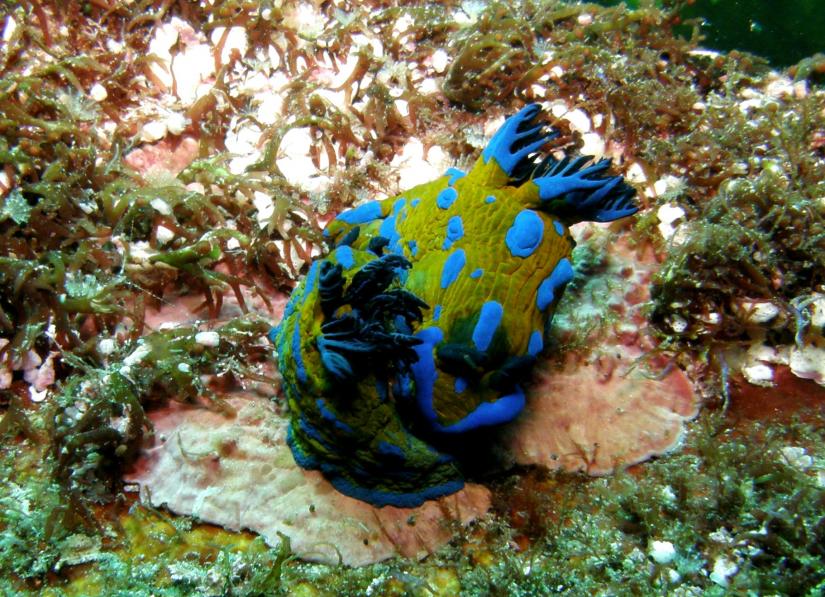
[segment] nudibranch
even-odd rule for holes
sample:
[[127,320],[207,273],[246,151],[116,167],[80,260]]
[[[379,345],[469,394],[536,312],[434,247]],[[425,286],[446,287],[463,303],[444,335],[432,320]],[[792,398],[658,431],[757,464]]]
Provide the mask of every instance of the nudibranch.
[[461,461],[445,446],[481,429],[498,427],[513,420],[526,404],[523,385],[543,347],[545,332],[561,293],[574,274],[571,255],[574,244],[567,226],[582,220],[611,221],[635,213],[634,190],[619,176],[606,176],[609,159],[542,157],[540,150],[559,133],[545,126],[539,104],[530,104],[504,122],[468,173],[450,167],[442,177],[391,198],[365,203],[340,213],[324,230],[331,252],[312,264],[306,277],[291,295],[282,320],[269,334],[276,347],[290,418],[288,442],[299,466],[319,470],[340,492],[378,506],[412,507],[463,488],[464,478]]

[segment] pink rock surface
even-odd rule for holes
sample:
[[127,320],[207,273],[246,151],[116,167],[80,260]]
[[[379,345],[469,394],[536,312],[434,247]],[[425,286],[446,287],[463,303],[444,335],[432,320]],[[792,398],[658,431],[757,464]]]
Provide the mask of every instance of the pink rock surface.
[[167,138],[152,144],[145,144],[133,150],[123,160],[140,174],[145,175],[151,173],[165,172],[175,176],[192,163],[198,154],[198,141],[192,137],[185,136],[181,138]]
[[256,396],[239,394],[227,400],[237,411],[234,416],[226,416],[201,408],[174,403],[149,413],[155,428],[156,442],[147,448],[126,480],[139,485],[142,500],[234,530],[248,529],[258,533],[273,546],[280,542],[279,532],[289,537],[292,551],[303,559],[334,564],[340,562],[352,566],[364,565],[395,556],[422,558],[453,538],[453,523],[466,523],[484,514],[490,506],[490,493],[485,487],[469,484],[459,493],[409,509],[389,507],[377,508],[339,493],[317,472],[303,470],[296,465],[286,441],[286,420],[276,412],[272,402]]
[[601,475],[664,453],[677,446],[682,435],[684,422],[697,414],[698,406],[691,384],[680,370],[674,369],[660,380],[646,378],[637,368],[628,373],[626,363],[603,361],[582,364],[571,358],[560,370],[547,363],[540,368],[525,411],[510,433],[510,447],[517,462],[521,464],[540,464],[551,468]]
[[[560,469],[601,475],[667,452],[678,446],[686,423],[698,413],[700,399],[686,375],[675,366],[662,370],[661,358],[645,361],[642,357],[655,348],[655,340],[645,332],[647,323],[641,309],[649,298],[648,283],[658,265],[651,250],[637,251],[614,238],[605,227],[595,224],[585,224],[578,228],[579,242],[589,243],[594,254],[600,255],[602,261],[594,267],[585,285],[565,297],[554,320],[554,332],[558,340],[584,344],[583,350],[560,355],[548,354],[538,365],[527,395],[527,405],[522,415],[508,431],[509,445],[516,462],[523,464],[541,464],[552,470]],[[647,364],[660,370],[645,374]]]

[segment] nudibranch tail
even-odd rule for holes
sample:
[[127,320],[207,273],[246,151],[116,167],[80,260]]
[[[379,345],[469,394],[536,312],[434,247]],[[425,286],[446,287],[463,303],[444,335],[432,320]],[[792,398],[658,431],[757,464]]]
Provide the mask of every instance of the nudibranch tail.
[[314,264],[290,299],[283,320],[273,332],[290,412],[289,444],[300,466],[319,470],[343,493],[377,505],[411,506],[456,491],[464,484],[456,446],[481,430],[502,425],[517,417],[525,405],[524,384],[544,346],[545,331],[565,287],[575,274],[571,259],[574,244],[567,225],[582,220],[610,221],[634,213],[633,190],[618,176],[608,176],[609,160],[543,157],[542,148],[558,134],[544,124],[540,105],[532,103],[505,121],[468,174],[452,167],[441,177],[383,201],[371,201],[340,213],[324,230],[332,251]]

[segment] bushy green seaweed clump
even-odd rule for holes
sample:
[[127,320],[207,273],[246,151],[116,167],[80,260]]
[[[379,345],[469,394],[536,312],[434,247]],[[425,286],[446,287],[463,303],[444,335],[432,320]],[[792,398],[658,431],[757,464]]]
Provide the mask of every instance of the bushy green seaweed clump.
[[[818,476],[825,466],[820,419],[813,424],[796,423],[787,430],[751,423],[730,430],[713,414],[705,416],[686,444],[687,452],[646,465],[644,469],[584,483],[569,483],[534,472],[516,481],[503,495],[500,508],[513,525],[494,531],[505,538],[487,565],[475,567],[461,578],[463,594],[505,595],[618,593],[647,594],[818,594],[825,586],[825,564],[822,557],[825,544],[825,491]],[[656,542],[668,542],[674,549],[671,557],[656,556]],[[506,538],[525,548],[514,556]]]
[[[819,93],[799,99],[766,99],[744,110],[733,101],[708,107],[703,124],[695,132],[673,139],[671,150],[675,153],[683,150],[682,167],[674,154],[673,169],[683,177],[678,196],[664,196],[661,201],[674,201],[689,214],[688,221],[667,248],[667,258],[653,281],[651,321],[671,340],[701,349],[746,339],[750,325],[737,309],[741,300],[767,299],[779,308],[789,323],[775,341],[788,343],[801,334],[797,305],[825,283],[825,207],[821,199],[825,190],[825,161],[817,141],[825,128],[825,98]],[[665,153],[662,141],[649,143],[651,153]]]

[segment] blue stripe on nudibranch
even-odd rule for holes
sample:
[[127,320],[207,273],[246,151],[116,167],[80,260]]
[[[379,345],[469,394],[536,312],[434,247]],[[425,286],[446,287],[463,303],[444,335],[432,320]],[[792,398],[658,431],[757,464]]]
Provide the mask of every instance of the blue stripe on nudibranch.
[[488,301],[483,304],[480,311],[478,320],[472,334],[472,339],[477,349],[484,352],[488,347],[503,317],[503,308],[501,304],[495,301]]
[[543,348],[543,336],[541,332],[535,329],[531,334],[528,344],[528,354],[531,356],[536,356],[540,353]]
[[543,311],[554,301],[557,296],[557,291],[570,281],[574,275],[574,271],[570,261],[566,258],[562,258],[548,277],[543,280],[539,287],[537,292],[536,303],[538,308]]
[[419,359],[410,366],[416,381],[416,402],[421,414],[429,424],[433,431],[447,433],[461,433],[480,427],[500,424],[511,421],[524,409],[525,397],[520,387],[516,386],[515,391],[492,402],[482,402],[476,409],[460,420],[449,425],[444,425],[438,422],[438,416],[433,407],[433,392],[438,374],[433,355],[433,349],[443,338],[443,331],[436,326],[420,330],[415,336],[423,341],[414,347]]
[[351,247],[343,245],[336,248],[334,252],[335,260],[345,269],[350,269],[354,264],[354,256]]
[[421,199],[419,198],[413,198],[410,202],[411,207],[415,207],[418,206],[421,201]]
[[442,309],[442,305],[438,304],[437,304],[434,309],[433,314],[433,319],[434,321],[438,321],[441,315]]
[[328,409],[325,402],[321,397],[316,400],[316,405],[321,415],[324,420],[333,423],[334,426],[341,431],[348,434],[355,434],[354,430],[348,425],[337,418],[333,412]]
[[458,196],[458,193],[455,188],[447,187],[440,192],[436,198],[436,202],[439,208],[446,210],[454,203]]
[[445,240],[443,244],[443,249],[446,250],[450,249],[455,242],[463,237],[464,233],[463,225],[461,217],[456,215],[450,218],[447,225],[447,231]]
[[379,441],[377,447],[379,453],[395,457],[403,461],[405,457],[404,451],[398,446],[388,442],[384,441]]
[[467,380],[461,377],[456,377],[454,384],[454,389],[456,393],[460,394],[466,389],[468,385]]
[[554,221],[553,224],[555,230],[559,236],[564,236],[565,229],[563,224],[562,223],[558,221]]
[[371,201],[351,209],[346,210],[340,213],[335,219],[351,225],[362,224],[375,220],[382,217],[381,204],[377,201]]
[[471,278],[476,279],[482,276],[483,274],[483,269],[481,268],[476,268],[470,275]]
[[417,256],[418,251],[417,242],[415,239],[407,241],[407,243],[410,253],[413,257]]
[[443,266],[440,285],[442,289],[448,288],[457,278],[466,263],[466,256],[463,249],[456,249],[446,259]]
[[544,224],[539,215],[535,212],[531,210],[523,210],[515,217],[512,225],[508,230],[505,236],[505,242],[512,255],[523,258],[531,255],[539,246],[543,238]]

